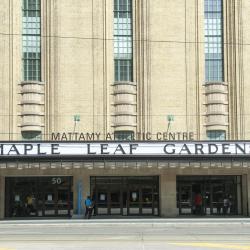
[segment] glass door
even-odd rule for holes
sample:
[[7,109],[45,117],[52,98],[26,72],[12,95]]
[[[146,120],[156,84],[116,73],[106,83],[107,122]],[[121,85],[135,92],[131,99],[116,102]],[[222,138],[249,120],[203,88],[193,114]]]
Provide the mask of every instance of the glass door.
[[223,202],[225,203],[225,198],[227,201],[227,209],[224,209],[224,215],[234,215],[238,214],[242,212],[240,207],[242,203],[237,201],[239,200],[240,202],[241,195],[241,189],[238,185],[236,181],[235,182],[231,181],[229,181],[225,183],[225,194]]
[[72,205],[70,201],[71,201],[71,197],[72,195],[67,188],[63,187],[57,190],[57,198],[58,196],[57,205],[57,209],[58,209],[57,213],[59,216],[68,215],[69,217]]
[[211,214],[218,215],[222,215],[223,213],[223,202],[225,190],[224,184],[222,183],[219,183],[215,184],[211,184]]
[[44,216],[44,198],[42,190],[38,190],[37,197],[37,216],[40,217]]
[[44,215],[47,216],[55,216],[56,214],[56,210],[57,210],[56,206],[57,196],[55,191],[55,187],[49,187],[44,190]]
[[139,186],[133,186],[135,187],[130,187],[128,191],[129,195],[128,200],[128,215],[139,215],[140,213],[140,206],[141,194]]
[[108,190],[106,188],[102,187],[98,187],[98,189],[96,191],[96,199],[95,204],[96,208],[96,214],[99,215],[107,215],[108,213]]
[[177,205],[179,209],[180,214],[211,215],[235,215],[242,214],[242,185],[241,176],[218,176],[177,176]]
[[159,215],[159,180],[157,176],[153,177],[149,176],[143,177],[91,177],[91,193],[94,201],[96,205],[95,210],[96,215]]
[[122,195],[122,215],[128,215],[128,205],[129,195],[130,195],[128,191],[129,190],[123,190]]
[[6,177],[6,197],[10,197],[6,201],[6,206],[5,211],[6,217],[31,217],[36,216],[40,217],[45,216],[69,216],[73,207],[72,204],[73,197],[72,192],[72,177]]
[[153,215],[153,198],[154,200],[153,191],[153,187],[149,187],[151,186],[147,187],[142,187],[142,192],[141,190],[142,198],[142,215]]
[[200,186],[200,192],[202,196],[202,211],[200,215],[211,215],[212,213],[212,202],[211,187],[210,183],[205,181],[205,182],[199,184]]
[[179,200],[178,198],[179,204],[179,213],[182,214],[193,214],[194,212],[193,203],[192,186],[191,184],[182,184],[184,185],[180,185],[179,190]]
[[109,214],[112,215],[121,215],[122,213],[122,189],[121,191],[119,187],[117,188],[109,191]]

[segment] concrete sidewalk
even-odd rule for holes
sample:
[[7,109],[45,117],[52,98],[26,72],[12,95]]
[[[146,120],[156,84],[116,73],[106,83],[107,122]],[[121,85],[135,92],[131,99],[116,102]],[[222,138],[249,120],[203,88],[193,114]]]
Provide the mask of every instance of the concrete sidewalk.
[[230,224],[239,225],[250,225],[250,218],[248,217],[245,218],[241,217],[233,218],[229,217],[225,218],[217,218],[213,217],[199,218],[196,217],[192,218],[124,218],[126,219],[116,218],[102,219],[94,217],[88,220],[86,219],[40,219],[8,220],[4,220],[0,221],[0,225],[29,225],[27,224],[36,225],[56,225],[60,226],[61,225],[72,225],[76,224],[81,225],[119,225],[117,226],[126,225],[134,225],[132,224],[141,225],[162,225],[166,226],[179,225],[193,225],[191,226],[200,225],[212,225],[210,226],[219,225],[226,225]]
[[42,249],[61,250],[87,250],[91,249],[96,250],[125,250],[129,249],[138,250],[202,250],[209,249],[213,250],[226,249],[233,249],[250,250],[250,218],[175,218],[171,219],[155,218],[130,218],[128,219],[97,219],[85,220],[81,219],[41,220],[8,220],[0,221],[0,248],[5,247],[17,250],[38,250]]
[[191,217],[185,218],[181,217],[173,218],[157,218],[153,217],[149,218],[140,218],[136,217],[124,218],[117,218],[93,217],[90,219],[83,219],[85,218],[77,219],[64,219],[58,218],[52,219],[46,218],[36,219],[38,218],[22,219],[8,219],[0,220],[0,224],[25,224],[29,223],[36,224],[36,223],[43,224],[66,224],[93,223],[97,223],[101,224],[105,223],[118,224],[138,223],[140,224],[151,223],[168,224],[177,223],[181,224],[192,223],[203,223],[207,224],[221,223],[225,224],[232,223],[250,223],[250,217],[211,217]]

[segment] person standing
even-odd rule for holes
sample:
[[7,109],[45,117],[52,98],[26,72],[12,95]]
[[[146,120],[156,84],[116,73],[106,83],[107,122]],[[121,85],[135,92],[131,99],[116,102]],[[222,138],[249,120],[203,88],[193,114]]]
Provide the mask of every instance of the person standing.
[[200,193],[197,193],[195,196],[194,202],[195,206],[195,214],[197,215],[201,215],[202,211],[202,197]]
[[27,215],[28,215],[32,214],[30,213],[33,212],[34,208],[33,210],[33,194],[32,196],[31,194],[27,196],[25,206],[26,204],[26,211]]
[[223,201],[223,214],[226,215],[228,214],[229,205],[229,201],[228,196],[226,196]]
[[86,219],[90,219],[92,214],[93,206],[93,202],[90,197],[91,196],[87,196],[87,199],[85,201],[85,217]]

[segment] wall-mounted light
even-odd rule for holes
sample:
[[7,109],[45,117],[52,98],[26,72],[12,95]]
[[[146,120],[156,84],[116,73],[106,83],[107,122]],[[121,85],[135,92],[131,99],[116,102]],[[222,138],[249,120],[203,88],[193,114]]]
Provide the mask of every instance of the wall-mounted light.
[[80,115],[74,115],[74,126],[73,133],[75,133],[76,127],[77,122],[80,122]]
[[168,165],[168,163],[166,162],[158,162],[158,169],[160,167],[161,168],[169,166]]
[[29,167],[32,169],[39,169],[39,163],[29,163]]
[[167,132],[168,133],[172,122],[174,121],[174,115],[167,115],[167,119],[168,123]]
[[185,169],[185,168],[189,167],[189,162],[180,162],[180,167],[181,169]]
[[7,163],[7,168],[17,168],[17,163],[13,162],[9,162],[11,163]]
[[170,168],[176,168],[177,167],[177,163],[175,162],[170,162],[169,165]]
[[77,169],[81,168],[82,164],[82,162],[74,162],[73,164],[73,168],[76,169]]
[[100,169],[104,169],[106,164],[106,161],[105,163],[103,162],[96,162],[94,163],[95,167],[96,167]]
[[45,170],[49,168],[50,166],[50,164],[48,163],[40,163],[40,168],[41,170]]
[[193,168],[200,168],[201,166],[200,162],[192,162],[191,165]]
[[92,168],[93,170],[93,162],[84,162],[84,167],[89,169]]
[[0,165],[0,169],[5,169],[6,167],[6,163],[1,163]]
[[72,168],[72,165],[74,165],[70,162],[63,162],[62,164],[62,168],[67,170]]
[[248,167],[248,163],[247,162],[243,162],[243,166],[242,164],[243,168],[247,168]]
[[241,166],[241,162],[236,161],[238,162],[233,162],[233,167],[240,167]]
[[210,162],[203,162],[202,161],[201,166],[203,169],[208,169],[210,164],[208,163]]

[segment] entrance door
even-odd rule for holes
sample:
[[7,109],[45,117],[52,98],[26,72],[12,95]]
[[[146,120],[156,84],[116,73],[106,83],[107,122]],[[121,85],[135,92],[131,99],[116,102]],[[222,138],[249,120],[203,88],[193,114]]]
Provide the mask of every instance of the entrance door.
[[192,183],[188,184],[188,183],[179,185],[179,197],[177,197],[178,201],[179,211],[180,214],[185,215],[192,214],[197,215],[201,215],[210,214],[210,191],[206,186],[204,183],[200,183],[198,182],[196,183]]
[[108,205],[109,214],[112,215],[121,215],[122,213],[122,190],[118,189],[110,190],[109,189],[108,196],[109,200]]
[[[187,214],[204,215],[236,215],[242,213],[241,204],[241,185],[242,185],[240,176],[177,176],[177,204],[179,209],[179,213],[189,215]],[[197,206],[199,202],[201,200],[201,206]]]
[[43,213],[44,216],[55,216],[57,213],[57,194],[54,186],[49,186],[51,187],[46,187],[43,193],[44,202]]
[[6,202],[5,213],[6,217],[31,217],[36,216],[40,217],[44,216],[48,217],[53,216],[70,216],[72,208],[72,203],[73,197],[71,188],[72,188],[72,177],[6,177]]
[[[59,211],[60,208],[61,210],[62,200],[59,200],[59,195],[62,199],[62,196],[68,196],[68,190],[63,190],[59,191],[56,187],[52,186],[46,186],[43,190],[41,189],[40,188],[37,197],[37,216],[46,216],[46,217],[62,215]],[[62,214],[67,215],[68,215],[68,211]],[[66,203],[68,204],[67,200]],[[64,194],[62,193],[65,192]]]
[[128,215],[158,215],[158,192],[157,195],[154,189],[154,185],[143,184],[139,184],[137,185],[132,186],[134,187],[129,187],[128,194]]
[[201,184],[200,183],[201,188],[202,198],[202,215],[209,215],[213,214],[213,204],[211,186],[209,182],[205,182]]
[[[237,186],[232,183],[228,182],[226,183],[223,182],[219,183],[211,184],[212,204],[212,208],[213,214],[222,215],[232,215],[237,214],[237,210],[236,206],[237,202],[237,195],[236,188]],[[225,208],[224,204],[225,205],[227,206]]]
[[211,184],[211,201],[212,199],[211,206],[211,214],[218,215],[224,214],[223,213],[223,201],[225,190],[224,184],[223,183],[217,184]]
[[139,215],[141,212],[141,191],[139,187],[140,186],[135,185],[131,187],[129,187],[128,194],[128,215]]
[[186,185],[184,184],[179,186],[179,200],[178,198],[179,212],[181,214],[193,214],[194,212],[193,202],[192,185],[186,184]]
[[159,198],[158,187],[153,182],[145,181],[141,180],[143,181],[135,183],[130,183],[128,186],[128,215],[157,215],[159,214],[158,203]]
[[98,187],[97,189],[96,187],[96,194],[94,194],[96,200],[94,201],[95,203],[95,213],[98,215],[108,215],[108,192],[107,188],[102,187]]
[[101,187],[100,185],[96,191],[96,199],[94,200],[95,204],[95,213],[99,215],[121,215],[122,213],[122,190],[119,189],[121,188],[116,188],[112,186]]
[[152,186],[147,186],[149,187],[143,187],[141,188],[142,202],[142,214],[145,215],[153,215],[154,211],[154,191]]
[[[41,194],[43,197],[43,210],[42,212],[44,216],[70,216],[70,212],[72,205],[72,201],[71,203],[72,197],[70,196],[72,196],[71,192],[69,188],[70,184],[68,180],[63,177],[54,177],[50,179],[51,185],[44,185],[44,189],[43,189]],[[45,184],[41,182],[41,185]]]
[[55,213],[59,216],[70,216],[70,211],[72,206],[71,202],[73,199],[72,194],[68,188],[69,187],[63,186],[59,186],[56,193],[57,199],[57,213]]
[[92,197],[94,200],[96,205],[95,210],[96,215],[159,215],[159,200],[158,181],[158,177],[150,177],[92,177],[91,180]]

